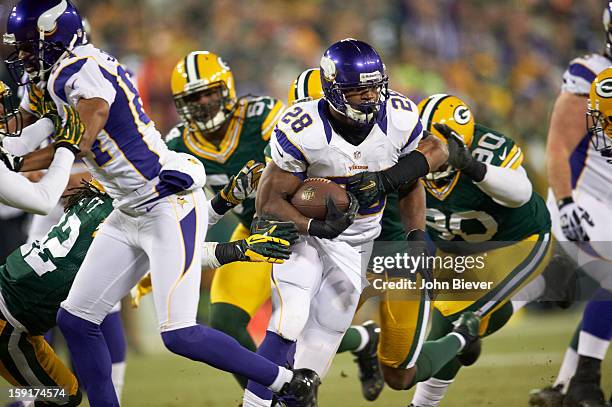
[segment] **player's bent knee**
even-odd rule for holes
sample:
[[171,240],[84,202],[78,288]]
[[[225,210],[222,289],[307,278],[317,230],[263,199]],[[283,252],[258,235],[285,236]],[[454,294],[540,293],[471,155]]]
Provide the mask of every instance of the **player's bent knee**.
[[201,343],[206,338],[206,327],[198,325],[163,332],[161,334],[163,343],[168,350],[176,354],[183,356],[187,356],[186,352],[190,350],[194,344]]
[[384,379],[386,384],[391,388],[395,390],[407,390],[413,385],[413,381],[416,373],[416,368],[414,367],[408,369],[396,368],[384,365],[381,365],[382,370]]

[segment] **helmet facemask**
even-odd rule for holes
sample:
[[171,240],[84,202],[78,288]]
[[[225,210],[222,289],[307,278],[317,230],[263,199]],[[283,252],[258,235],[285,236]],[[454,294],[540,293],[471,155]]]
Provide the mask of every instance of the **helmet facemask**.
[[[341,86],[337,83],[331,86],[328,92],[328,99],[332,108],[348,118],[358,126],[367,126],[375,122],[384,104],[388,97],[388,79],[386,76],[379,81],[372,83],[356,86]],[[354,95],[357,95],[368,90],[373,89],[377,96],[374,100],[366,102],[356,103],[350,103],[349,98]]]
[[589,107],[587,110],[586,121],[587,119],[587,128],[590,135],[591,142],[595,150],[600,152],[603,156],[608,157],[612,156],[612,127],[610,124],[612,117],[606,117],[603,112]]
[[[22,116],[17,104],[13,100],[11,91],[4,83],[0,82],[0,103],[2,107],[2,112],[0,112],[0,139],[7,137],[20,137],[23,126]],[[12,126],[13,130],[9,130]]]
[[54,65],[63,57],[68,50],[61,42],[52,42],[41,40],[33,40],[17,42],[12,34],[4,34],[4,45],[15,46],[15,51],[9,55],[5,62],[8,70],[12,78],[19,86],[23,86],[29,83],[37,83],[41,81],[45,81]]
[[[226,84],[222,81],[210,83],[202,83],[192,87],[188,90],[175,95],[174,99],[177,111],[184,122],[194,129],[204,134],[213,132],[221,128],[233,113],[236,107],[235,101],[230,97],[230,93]],[[202,98],[206,98],[209,102],[201,102]]]

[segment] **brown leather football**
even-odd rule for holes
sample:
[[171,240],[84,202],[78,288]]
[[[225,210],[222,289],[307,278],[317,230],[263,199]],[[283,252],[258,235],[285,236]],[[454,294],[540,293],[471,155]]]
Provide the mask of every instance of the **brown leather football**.
[[319,220],[324,220],[327,212],[326,201],[326,197],[330,196],[340,211],[347,211],[349,203],[348,196],[344,188],[338,184],[325,178],[307,178],[300,186],[291,199],[291,204],[301,213],[307,217]]

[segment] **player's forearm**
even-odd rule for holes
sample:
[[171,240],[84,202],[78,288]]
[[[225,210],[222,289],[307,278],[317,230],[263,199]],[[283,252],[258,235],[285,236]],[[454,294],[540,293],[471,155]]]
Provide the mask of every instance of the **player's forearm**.
[[59,148],[53,161],[44,177],[37,183],[33,183],[20,174],[8,172],[3,175],[3,182],[0,188],[0,202],[22,209],[28,212],[45,215],[56,205],[66,186],[70,173],[70,169],[74,161],[74,155],[68,150],[64,148]]
[[551,117],[547,139],[546,156],[546,165],[549,183],[557,200],[570,196],[572,191],[571,178],[571,171],[569,160],[571,155],[584,136],[585,130],[586,98],[563,91],[556,100]]
[[24,172],[40,170],[47,169],[51,164],[53,160],[55,153],[55,149],[53,145],[50,145],[44,148],[34,151],[28,154],[24,157],[24,161],[20,171]]
[[430,136],[422,139],[417,148],[425,157],[429,166],[430,172],[435,171],[442,165],[447,162],[449,154],[447,145],[436,137]]
[[416,229],[425,230],[425,206],[426,208],[425,192],[424,188],[420,181],[416,181],[412,185],[401,188],[399,192],[400,197],[399,204],[400,216],[406,232]]
[[258,188],[256,202],[256,208],[258,216],[263,217],[269,217],[277,220],[294,222],[300,233],[307,234],[310,219],[303,215],[288,202],[290,198],[300,185],[301,181],[293,175],[281,169],[272,162],[267,166],[262,175]]
[[53,134],[54,130],[53,122],[47,118],[43,118],[23,129],[22,134],[18,137],[8,137],[3,140],[4,147],[12,154],[19,156],[25,155],[37,149],[46,138]]
[[487,165],[487,171],[483,180],[475,183],[480,189],[500,204],[507,207],[516,208],[521,206],[528,202],[532,194],[532,185],[524,169],[520,166],[518,169],[504,168],[491,165]]
[[100,98],[94,98],[90,99],[83,99],[79,100],[76,109],[85,128],[82,140],[79,146],[82,154],[89,152],[99,133],[104,127],[108,119],[109,113],[109,106],[107,102]]

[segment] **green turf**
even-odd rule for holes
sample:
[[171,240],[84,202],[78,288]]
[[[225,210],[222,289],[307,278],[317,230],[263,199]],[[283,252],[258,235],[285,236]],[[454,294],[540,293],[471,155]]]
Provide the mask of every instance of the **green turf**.
[[[484,341],[483,358],[475,365],[462,371],[442,404],[443,407],[485,406],[527,406],[527,394],[530,389],[548,384],[556,373],[567,343],[579,317],[579,313],[550,313],[516,317],[507,327]],[[122,405],[129,407],[149,407],[210,406],[227,407],[238,406],[241,398],[241,391],[230,375],[165,352],[145,355],[129,354],[126,382]],[[391,406],[406,407],[411,399],[412,392],[397,392],[385,389],[378,401],[373,403],[365,402],[361,397],[355,366],[347,353],[337,357],[332,368],[320,390],[320,405],[349,407],[370,406]],[[612,387],[612,361],[608,360],[604,365],[603,385],[609,394]]]
[[[545,314],[518,318],[507,327],[485,341],[483,357],[475,366],[463,370],[442,405],[447,407],[462,406],[527,406],[527,394],[530,389],[548,384],[556,373],[568,340],[580,314]],[[169,354],[165,353],[147,356],[130,356],[123,402],[127,407],[150,406],[238,406],[241,396],[241,392],[231,376]],[[386,388],[378,401],[373,404],[362,400],[354,365],[348,353],[337,357],[331,370],[320,390],[320,406],[408,406],[412,392],[396,392]],[[609,360],[604,367],[604,389],[612,389],[612,364]]]

